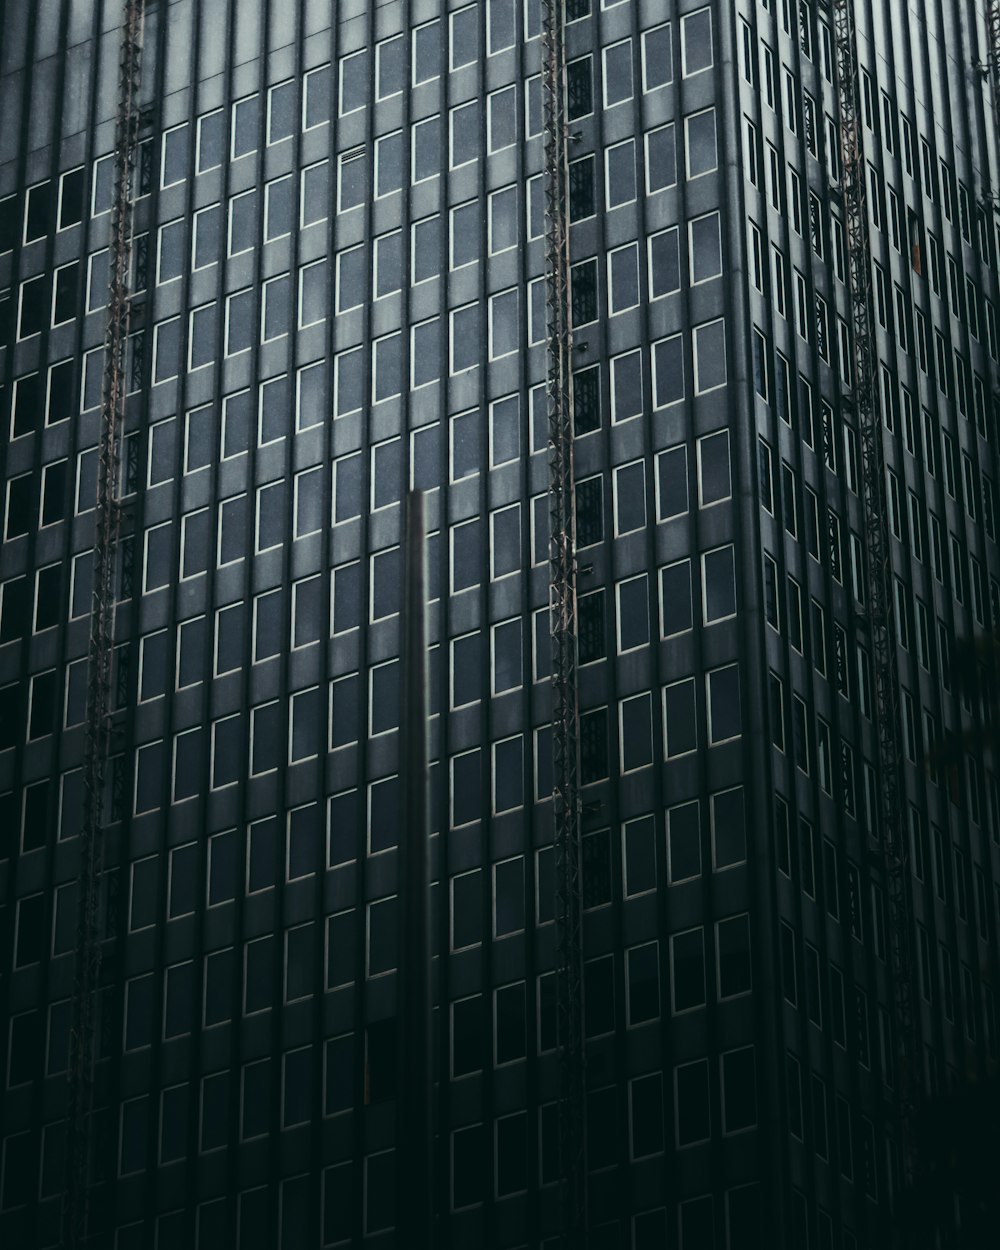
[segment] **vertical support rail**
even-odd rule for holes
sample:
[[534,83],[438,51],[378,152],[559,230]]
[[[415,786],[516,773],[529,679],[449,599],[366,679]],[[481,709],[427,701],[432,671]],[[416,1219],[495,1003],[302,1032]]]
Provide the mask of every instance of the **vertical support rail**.
[[430,795],[429,726],[430,704],[427,609],[429,583],[424,492],[410,491],[406,499],[404,588],[403,672],[403,806],[405,834],[401,847],[401,899],[403,908],[398,980],[400,999],[397,1034],[397,1230],[406,1250],[430,1250],[433,1245],[433,1175],[434,1171],[432,1005],[430,921]]
[[[993,117],[995,132],[1000,142],[1000,0],[986,0],[986,22],[988,42],[987,55],[987,66],[991,83],[991,95],[993,106]],[[1000,178],[1000,168],[996,174]]]
[[866,164],[863,148],[854,0],[833,0],[835,32],[841,172],[847,236],[850,310],[853,346],[853,387],[849,396],[858,420],[861,443],[866,562],[867,618],[872,643],[876,684],[880,806],[878,831],[887,887],[893,1025],[903,1186],[913,1183],[916,1165],[913,1117],[919,1048],[912,996],[912,900],[903,801],[898,671],[882,421],[876,382],[877,363],[872,311],[871,243],[866,190]]
[[101,961],[99,902],[103,857],[103,799],[112,739],[111,692],[115,626],[117,549],[120,529],[119,464],[126,391],[126,362],[130,315],[128,287],[132,240],[132,188],[139,124],[138,101],[144,0],[124,0],[123,27],[120,47],[111,228],[111,255],[97,484],[93,586],[88,657],[85,766],[85,801],[80,834],[79,894],[69,1058],[66,1134],[66,1177],[62,1213],[62,1246],[74,1250],[88,1244],[89,1201],[94,1149],[93,1107],[97,1045],[97,1006]]
[[582,937],[580,859],[579,734],[571,354],[567,188],[568,177],[566,103],[565,0],[542,0],[545,228],[545,282],[547,329],[547,406],[550,448],[550,593],[552,665],[553,808],[556,887],[557,979],[557,1016],[560,1071],[559,1144],[564,1250],[584,1250],[587,1240],[584,1042],[582,1004]]

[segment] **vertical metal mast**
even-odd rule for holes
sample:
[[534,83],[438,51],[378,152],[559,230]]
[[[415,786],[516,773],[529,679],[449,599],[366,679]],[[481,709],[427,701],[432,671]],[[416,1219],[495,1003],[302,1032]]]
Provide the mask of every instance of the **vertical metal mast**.
[[101,961],[99,900],[103,853],[103,796],[112,735],[111,689],[115,626],[117,550],[120,530],[119,461],[126,392],[126,362],[130,315],[128,285],[132,240],[132,189],[139,123],[138,101],[144,0],[124,0],[123,29],[120,49],[111,228],[110,276],[97,483],[93,586],[88,661],[84,808],[80,838],[79,901],[69,1062],[66,1144],[66,1186],[64,1190],[62,1244],[69,1250],[88,1244],[89,1193],[94,1140],[93,1113],[97,1033],[96,1013]]
[[577,680],[577,640],[568,210],[567,205],[567,124],[566,119],[565,0],[542,0],[542,32],[545,180],[545,279],[547,322],[547,396],[550,448],[550,592],[552,659],[553,806],[556,877],[557,1008],[560,1073],[559,1136],[564,1248],[582,1250],[587,1241],[584,1046],[582,1000],[582,934],[580,872],[579,719]]
[[993,117],[996,135],[1000,141],[1000,0],[986,0],[986,18],[988,42],[987,55],[987,63],[991,84],[991,91],[993,106]]
[[860,429],[866,546],[867,618],[874,656],[879,758],[880,842],[887,885],[894,1039],[903,1183],[913,1182],[915,1166],[913,1123],[914,1096],[919,1051],[912,999],[912,903],[903,803],[898,674],[882,421],[876,382],[877,361],[872,312],[871,246],[866,189],[866,163],[863,150],[857,39],[853,0],[833,0],[840,119],[839,130],[843,200],[846,222],[853,349],[853,389],[850,396]]

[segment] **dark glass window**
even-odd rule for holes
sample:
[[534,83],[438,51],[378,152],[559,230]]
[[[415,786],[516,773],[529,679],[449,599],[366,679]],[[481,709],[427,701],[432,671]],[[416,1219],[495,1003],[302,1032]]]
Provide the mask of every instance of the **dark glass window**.
[[719,922],[717,928],[719,995],[724,998],[747,992],[751,987],[750,933],[748,917],[745,913]]
[[671,944],[673,1011],[680,1012],[703,1006],[706,1000],[705,973],[704,931],[699,927],[671,937]]
[[663,520],[687,513],[688,505],[687,449],[682,445],[661,453],[657,456],[658,494],[658,518]]
[[398,909],[396,895],[375,901],[368,905],[368,915],[367,970],[370,977],[396,968],[397,954]]
[[498,938],[523,930],[525,918],[524,877],[524,858],[519,856],[494,865],[494,936]]
[[611,902],[612,894],[611,853],[611,844],[610,831],[606,829],[586,834],[582,841],[582,862],[583,902],[584,910],[605,905]]
[[260,1011],[270,1009],[273,1003],[273,978],[274,938],[270,934],[246,943],[244,950],[244,1014],[248,1015]]
[[591,664],[596,660],[602,660],[607,654],[607,643],[605,639],[604,618],[604,590],[591,590],[589,594],[580,596],[576,603],[577,646],[580,664]]
[[576,372],[573,377],[573,400],[574,434],[580,436],[591,432],[600,428],[601,422],[600,387],[600,367],[595,365]]
[[523,1058],[526,1052],[525,1038],[526,1018],[525,983],[522,981],[497,989],[495,995],[495,1057],[497,1065]]
[[18,577],[5,582],[0,589],[0,644],[22,637],[27,628],[29,617],[29,585],[27,577]]
[[671,884],[698,876],[701,872],[701,843],[699,806],[697,800],[672,808],[668,813],[668,851],[670,880]]
[[608,955],[586,961],[584,967],[584,1015],[586,1036],[591,1037],[611,1032],[614,1027],[614,981],[613,956]]
[[592,154],[572,162],[569,166],[569,213],[571,222],[582,220],[593,215],[596,211],[595,194],[595,159]]
[[757,1120],[755,1055],[753,1046],[749,1046],[723,1055],[723,1110],[724,1132],[734,1132],[755,1126]]
[[575,484],[577,547],[582,548],[601,542],[604,536],[603,495],[603,478],[598,475]]
[[656,1019],[660,1012],[658,943],[652,942],[628,950],[626,957],[628,995],[628,1024],[632,1026]]
[[573,328],[578,328],[597,319],[598,315],[598,269],[596,257],[574,264],[571,269],[570,281],[571,293],[571,320]]
[[456,1209],[483,1201],[483,1179],[486,1172],[485,1163],[485,1152],[486,1144],[483,1124],[476,1124],[460,1129],[454,1130],[452,1134],[452,1159],[453,1205]]
[[16,380],[15,385],[13,406],[12,437],[16,438],[34,431],[41,425],[42,395],[41,374],[35,373]]
[[709,1077],[707,1060],[699,1060],[692,1063],[681,1065],[675,1069],[676,1104],[675,1108],[677,1144],[683,1146],[709,1138]]
[[659,1072],[636,1078],[630,1082],[631,1126],[631,1151],[634,1159],[662,1151],[664,1145],[662,1108],[663,1103],[662,1076]]
[[27,195],[25,218],[24,240],[27,244],[44,237],[51,230],[53,213],[52,183],[47,181],[30,188]]
[[[567,68],[567,105],[568,119],[572,121],[585,116],[593,112],[592,60],[589,55],[570,62]],[[569,13],[567,13],[567,20],[571,20]]]
[[582,713],[580,720],[580,781],[584,786],[608,777],[608,708],[599,708]]

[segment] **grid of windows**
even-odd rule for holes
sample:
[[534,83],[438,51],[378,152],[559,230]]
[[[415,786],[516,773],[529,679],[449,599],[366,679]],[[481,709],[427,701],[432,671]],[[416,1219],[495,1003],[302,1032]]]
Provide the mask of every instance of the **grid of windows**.
[[[124,1098],[109,1118],[124,1209],[143,1169],[228,1148],[248,1167],[237,1195],[212,1179],[197,1210],[124,1214],[115,1245],[221,1244],[273,1225],[279,1245],[345,1245],[393,1224],[394,1153],[377,1108],[396,1097],[394,990],[399,918],[394,852],[406,832],[399,775],[402,494],[410,485],[430,492],[435,831],[451,845],[433,905],[448,944],[440,1010],[456,1116],[443,1152],[456,1244],[479,1244],[468,1220],[484,1201],[507,1204],[512,1245],[531,1240],[523,1194],[557,1179],[556,1087],[542,1074],[537,1108],[506,1085],[557,1044],[548,926],[553,920],[547,551],[540,10],[536,1],[494,0],[409,15],[392,3],[335,22],[309,5],[246,6],[226,45],[204,1],[147,13],[148,38],[175,88],[192,72],[179,49],[198,44],[198,93],[171,90],[143,128],[136,170],[137,224],[122,491],[132,501],[124,522],[114,700],[126,730],[109,772],[107,821],[127,832],[108,871],[108,936],[166,937],[115,972],[122,1021],[114,1062],[154,1064],[150,1095]],[[892,1078],[883,887],[862,848],[877,822],[871,646],[858,622],[865,605],[861,443],[841,390],[850,373],[844,224],[839,209],[831,34],[824,6],[780,0],[740,7],[687,2],[666,15],[610,0],[568,7],[574,432],[576,437],[587,1045],[627,1048],[627,1068],[588,1092],[592,1168],[632,1168],[634,1208],[607,1244],[748,1245],[763,1215],[753,1169],[709,1197],[708,1142],[754,1131],[763,1104],[787,1106],[788,1131],[876,1203],[890,1192],[881,1113],[802,1052],[799,1035],[814,1028],[887,1085]],[[922,1001],[943,1027],[996,1055],[997,1016],[973,969],[996,966],[998,794],[990,766],[971,756],[925,780],[919,767],[944,725],[981,715],[952,672],[954,638],[998,623],[1000,588],[995,529],[996,236],[961,135],[945,152],[931,124],[935,95],[888,81],[863,73],[880,352],[913,870],[924,905],[917,947]],[[0,855],[18,865],[0,907],[12,937],[7,1089],[65,1071],[69,1004],[34,1002],[27,984],[71,959],[91,561],[82,533],[93,517],[113,163],[102,149],[55,144],[26,122],[28,185],[0,163],[0,418],[7,424],[0,601]],[[58,1206],[58,1126],[29,1127],[14,1100],[0,1159],[0,1221]],[[769,986],[749,864],[772,854],[786,1029],[777,1055],[755,1038],[749,1004]],[[326,1117],[337,1143],[320,1177],[258,1175],[252,1143],[271,1132],[292,1143]],[[685,1150],[693,1187],[669,1198],[642,1185],[649,1159]],[[289,1031],[229,1062],[216,1039],[265,1027],[282,1009]],[[834,1226],[812,1189],[789,1202],[793,1230]],[[717,1049],[669,1038],[709,1017],[721,1019]],[[352,1158],[345,1121],[367,1115],[364,1158]],[[809,908],[830,922],[822,950],[803,936]],[[969,948],[953,949],[943,917],[952,906]],[[894,21],[877,12],[875,30],[893,45]]]

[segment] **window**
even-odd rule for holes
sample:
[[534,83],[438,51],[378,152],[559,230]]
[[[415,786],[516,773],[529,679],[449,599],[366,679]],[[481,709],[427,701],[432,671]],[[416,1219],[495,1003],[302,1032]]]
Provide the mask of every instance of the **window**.
[[615,522],[615,535],[629,534],[633,530],[641,529],[646,523],[646,501],[645,464],[640,460],[636,460],[627,465],[621,465],[615,469],[614,480]]
[[752,1128],[757,1122],[755,1052],[753,1045],[722,1054],[721,1061],[721,1093],[723,1105],[723,1133],[730,1134]]
[[376,100],[383,100],[401,93],[405,82],[405,65],[406,49],[404,35],[397,35],[376,44]]
[[[305,131],[330,122],[333,81],[332,67],[327,63],[310,71],[305,75],[302,114],[302,126]],[[291,121],[278,126],[275,120],[275,112],[279,111],[282,121],[287,116],[295,97],[294,86],[290,81],[272,90],[280,94],[280,109],[276,110],[274,100],[269,105],[269,130],[276,131],[273,135],[269,133],[269,143],[284,137],[285,124],[291,134]]]
[[490,405],[490,459],[491,467],[496,467],[519,458],[520,442],[520,412],[518,395],[514,395],[495,401]]
[[651,131],[646,132],[644,139],[646,182],[646,193],[651,196],[657,192],[675,186],[677,179],[676,143],[674,124],[670,123]]
[[58,225],[57,230],[62,231],[80,223],[83,219],[85,172],[83,166],[60,175],[59,190]]
[[615,315],[638,305],[640,296],[639,285],[638,245],[633,242],[610,252],[608,256],[608,285],[609,315]]
[[478,41],[479,17],[476,5],[469,5],[464,8],[457,10],[450,15],[450,50],[449,67],[454,71],[477,60],[479,53]]
[[663,707],[666,758],[672,758],[694,751],[698,746],[695,679],[691,677],[666,686],[663,692]]
[[709,743],[713,745],[733,739],[741,734],[741,718],[739,672],[738,665],[730,665],[707,673],[706,681]]
[[412,36],[412,85],[415,87],[422,83],[433,80],[440,75],[442,51],[442,38],[441,23],[437,18],[414,28]]
[[571,316],[573,328],[578,328],[596,320],[598,316],[598,299],[597,260],[595,258],[573,264],[570,274],[571,302]]
[[491,360],[512,354],[518,350],[518,296],[516,287],[506,291],[490,296],[488,307],[489,356]]
[[705,436],[697,441],[697,459],[699,494],[699,507],[705,508],[730,498],[732,493],[729,445],[729,435],[727,429],[718,433]]
[[642,91],[648,93],[669,84],[673,77],[673,63],[672,30],[670,23],[665,23],[644,32],[642,36]]
[[751,958],[749,917],[746,912],[717,922],[715,928],[716,944],[718,997],[722,1000],[751,992]]
[[652,347],[653,405],[656,410],[681,401],[685,395],[685,385],[682,335],[678,334],[654,343]]
[[329,177],[329,161],[323,160],[303,169],[300,181],[300,228],[304,229],[309,226],[323,222],[327,217],[327,189]]
[[[634,140],[629,139],[605,149],[605,189],[606,208],[610,210],[636,199],[636,165]],[[574,162],[574,166],[589,162],[591,158],[584,158],[584,161]]]
[[404,169],[404,149],[401,130],[394,130],[391,134],[381,135],[375,141],[375,197],[391,195],[393,191],[399,191],[402,184],[402,169]]
[[198,118],[197,130],[196,171],[199,175],[222,164],[224,152],[225,113],[221,108]]
[[702,554],[702,580],[704,591],[704,612],[703,623],[707,625],[736,615],[736,596],[734,547],[730,545]]
[[650,299],[657,299],[678,292],[680,288],[679,231],[676,226],[649,237],[647,246],[649,293]]
[[626,39],[603,48],[603,72],[604,108],[610,108],[619,103],[630,100],[633,95],[632,64],[632,39]]
[[327,302],[327,261],[323,259],[301,267],[298,273],[298,305],[297,326],[300,330],[321,323],[326,319]]
[[[269,87],[267,98],[266,140],[269,146],[291,137],[297,127],[296,105],[297,85],[292,79]],[[307,89],[311,86],[313,90],[307,91],[315,111],[317,88],[322,71],[315,71],[319,76],[310,82],[311,76],[307,76]]]
[[185,268],[184,221],[179,219],[159,227],[158,238],[156,282],[162,285],[179,277]]
[[718,166],[718,155],[715,111],[713,107],[685,117],[685,141],[686,175],[688,179],[693,179],[714,171]]
[[712,213],[692,220],[689,224],[690,281],[693,286],[722,275],[722,264],[720,218],[719,213]]
[[366,180],[367,170],[365,160],[365,148],[355,148],[340,154],[338,158],[338,212],[345,212],[362,204],[367,193]]
[[342,57],[339,64],[339,101],[338,110],[341,117],[366,106],[367,101],[369,79],[368,72],[368,50],[363,50]]
[[708,69],[713,65],[713,42],[711,9],[707,7],[683,17],[681,23],[681,46],[682,76],[689,77]]
[[359,245],[339,252],[336,257],[335,283],[336,289],[336,309],[338,313],[343,313],[364,303],[366,280],[366,262],[364,244]]
[[231,160],[236,160],[255,151],[258,145],[257,125],[258,103],[258,95],[254,94],[237,101],[232,106],[231,141]]
[[611,360],[611,418],[614,423],[624,421],[641,414],[643,409],[642,360],[640,350],[634,350]]
[[[229,257],[237,255],[252,249],[257,241],[257,191],[254,189],[231,197],[228,206],[228,226],[227,249]],[[195,269],[211,263],[219,242],[212,237],[212,232],[201,225],[201,214],[196,214],[195,222],[194,263]],[[277,210],[278,196],[274,203]],[[213,210],[203,210],[208,213]]]
[[491,93],[487,99],[487,151],[492,154],[514,145],[517,139],[517,128],[516,109],[517,89],[513,85]]
[[51,321],[53,327],[69,322],[77,315],[77,302],[80,274],[80,261],[74,261],[57,269],[54,278]]
[[193,310],[190,315],[189,330],[188,371],[192,372],[197,369],[214,363],[215,359],[216,330],[218,306],[214,302]]
[[570,62],[567,66],[567,99],[568,121],[574,121],[593,113],[592,59],[589,55]]
[[648,645],[650,640],[649,625],[649,599],[648,576],[644,573],[620,582],[616,586],[617,649],[620,654]]
[[707,1058],[678,1066],[674,1069],[675,1105],[675,1135],[677,1148],[681,1148],[710,1138],[710,1115],[709,1074]]
[[695,382],[695,394],[701,394],[725,386],[727,381],[725,325],[724,319],[720,319],[694,328],[693,335],[693,347]]
[[376,340],[372,343],[372,401],[376,403],[394,397],[401,392],[401,335],[397,332]]
[[659,962],[658,943],[654,941],[626,950],[626,1005],[628,1026],[632,1027],[658,1018],[660,1013],[659,990]]
[[453,169],[476,160],[479,154],[479,132],[481,112],[480,104],[474,101],[451,108],[449,115],[449,164]]
[[18,327],[18,338],[23,339],[41,333],[48,316],[48,281],[44,275],[22,282],[19,292]]

